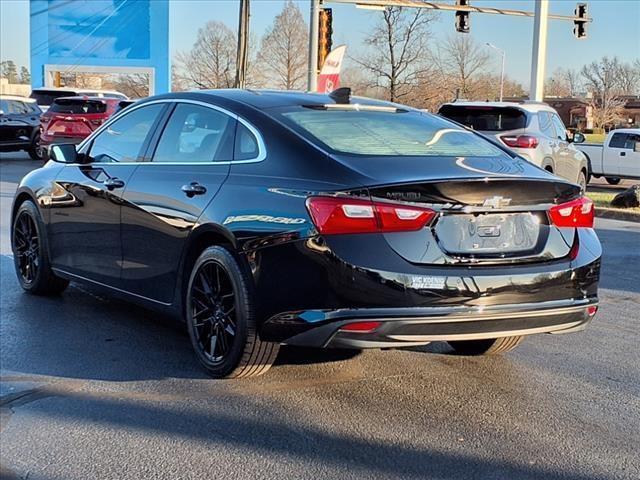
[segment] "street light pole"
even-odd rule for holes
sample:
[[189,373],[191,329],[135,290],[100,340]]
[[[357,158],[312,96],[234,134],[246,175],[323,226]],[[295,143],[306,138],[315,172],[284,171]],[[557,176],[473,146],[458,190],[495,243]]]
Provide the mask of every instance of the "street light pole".
[[544,93],[544,86],[545,66],[547,42],[547,32],[549,0],[539,0],[535,2],[534,30],[532,59],[530,90],[529,99],[536,101],[543,101]]
[[504,86],[505,66],[505,62],[506,52],[503,50],[488,42],[487,41],[486,45],[493,49],[497,51],[501,54],[501,71],[500,90],[499,101],[502,102],[503,100]]

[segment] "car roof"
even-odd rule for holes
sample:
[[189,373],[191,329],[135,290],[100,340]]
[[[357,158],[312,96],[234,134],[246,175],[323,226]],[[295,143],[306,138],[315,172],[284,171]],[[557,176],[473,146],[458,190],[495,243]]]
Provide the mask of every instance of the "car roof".
[[36,100],[30,98],[16,95],[10,95],[0,94],[0,99],[3,100],[9,100],[22,101],[28,103],[34,103],[35,101]]
[[443,104],[443,105],[454,106],[487,107],[505,108],[507,107],[519,109],[523,111],[532,112],[546,111],[555,112],[555,109],[545,103],[539,102],[531,102],[527,101],[523,102],[497,102],[475,101],[458,101]]
[[109,90],[86,88],[62,87],[37,87],[32,89],[32,92],[45,91],[68,92],[85,92],[106,93],[117,94],[127,96],[121,92],[113,90]]
[[613,130],[609,133],[634,133],[636,134],[640,133],[640,128],[620,128],[618,129]]
[[[195,90],[187,92],[178,92],[147,98],[151,100],[158,98],[171,98],[175,99],[186,98],[198,98],[202,100],[211,99],[223,99],[244,104],[260,110],[270,108],[292,106],[336,104],[335,99],[326,94],[322,94],[297,91],[269,90],[237,89],[216,89],[214,90]],[[351,96],[350,104],[411,108],[403,105],[399,105],[384,101],[361,97]]]

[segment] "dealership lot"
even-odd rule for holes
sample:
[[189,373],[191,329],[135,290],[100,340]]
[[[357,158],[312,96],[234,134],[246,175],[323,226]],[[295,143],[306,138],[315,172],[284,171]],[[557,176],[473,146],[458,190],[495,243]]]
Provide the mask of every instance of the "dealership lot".
[[36,164],[26,156],[1,154],[0,159],[1,235],[0,254],[1,465],[3,478],[56,479],[193,478],[197,476],[249,478],[498,478],[632,479],[640,476],[637,446],[640,441],[640,358],[638,324],[640,317],[640,224],[598,219],[597,228],[604,247],[601,310],[586,332],[571,335],[531,337],[517,350],[501,358],[467,358],[452,356],[444,345],[434,344],[424,348],[366,352],[356,355],[288,349],[266,376],[246,381],[214,381],[207,378],[197,364],[184,330],[169,320],[75,285],[58,299],[30,297],[22,293],[14,276],[8,233],[10,205],[17,181]]

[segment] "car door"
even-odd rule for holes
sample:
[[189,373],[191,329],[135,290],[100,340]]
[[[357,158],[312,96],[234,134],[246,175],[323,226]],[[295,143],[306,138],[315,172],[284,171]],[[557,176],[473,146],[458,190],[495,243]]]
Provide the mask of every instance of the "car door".
[[619,161],[620,175],[640,178],[640,153],[637,146],[640,146],[640,134],[629,132],[631,133],[627,133],[623,150],[619,155]]
[[228,175],[233,156],[236,115],[205,103],[181,101],[174,104],[171,114],[158,137],[150,148],[149,161],[141,164],[129,183],[123,197],[122,224],[123,262],[122,279],[124,288],[133,293],[164,303],[172,303],[181,256],[188,237],[205,208],[213,199]]
[[89,142],[79,150],[81,163],[65,165],[57,175],[51,196],[49,222],[49,243],[52,266],[72,274],[112,286],[118,286],[122,260],[122,253],[120,229],[121,196],[143,153],[162,114],[165,104],[150,104],[134,109],[106,126]]
[[613,133],[610,139],[608,146],[604,147],[603,158],[603,171],[606,176],[616,176],[621,174],[621,165],[622,161],[627,154],[627,150],[624,148],[627,140],[627,133],[623,132]]
[[34,128],[38,126],[39,118],[39,112],[32,108],[27,103],[17,100],[3,100],[1,108],[4,113],[0,119],[0,139],[3,143],[10,144],[27,144],[31,142],[33,136]]
[[556,166],[556,174],[572,182],[577,182],[580,166],[574,156],[574,150],[568,140],[566,128],[558,115],[554,113],[550,113],[551,119],[555,129],[556,137],[555,141],[556,145],[554,156],[554,162]]

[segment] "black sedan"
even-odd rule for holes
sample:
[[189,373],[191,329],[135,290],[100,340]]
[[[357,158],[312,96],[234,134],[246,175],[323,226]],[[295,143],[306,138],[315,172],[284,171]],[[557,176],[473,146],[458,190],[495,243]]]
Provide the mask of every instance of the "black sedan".
[[40,117],[42,112],[34,100],[24,97],[4,95],[0,95],[0,152],[20,151],[21,150],[27,151],[31,158],[35,160],[42,159],[41,151],[39,147],[40,130]]
[[559,179],[521,159],[502,146],[445,119],[404,106],[350,96],[346,90],[328,96],[290,92],[223,90],[168,94],[139,101],[106,123],[79,145],[52,146],[50,162],[23,178],[14,199],[12,238],[16,272],[23,289],[34,294],[60,294],[71,280],[89,283],[146,306],[175,314],[186,322],[198,360],[216,378],[258,375],[270,368],[281,344],[339,348],[400,347],[445,340],[460,354],[489,354],[510,351],[529,334],[574,332],[583,328],[596,315],[601,246],[593,229],[594,207],[577,185]]

